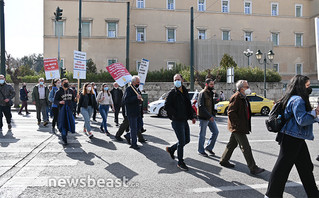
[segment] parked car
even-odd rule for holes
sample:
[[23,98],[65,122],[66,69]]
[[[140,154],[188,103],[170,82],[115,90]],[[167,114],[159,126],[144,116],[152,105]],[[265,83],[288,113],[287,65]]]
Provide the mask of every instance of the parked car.
[[[257,114],[259,113],[263,115],[268,115],[275,103],[274,101],[263,97],[256,94],[257,93],[252,93],[251,95],[247,95],[248,98],[250,102],[251,108],[252,113]],[[229,101],[223,101],[221,102],[220,102],[215,105],[215,109],[217,110],[217,114],[222,114],[227,115]]]
[[[165,100],[168,94],[169,93],[165,93],[157,100],[153,102],[149,103],[148,108],[148,113],[158,115],[156,116],[162,117],[166,117],[168,116],[166,111],[164,108]],[[196,90],[195,92],[189,92],[189,98],[191,98],[191,102],[192,106],[193,107],[195,111],[197,111],[196,102],[197,104],[198,93],[200,93]]]

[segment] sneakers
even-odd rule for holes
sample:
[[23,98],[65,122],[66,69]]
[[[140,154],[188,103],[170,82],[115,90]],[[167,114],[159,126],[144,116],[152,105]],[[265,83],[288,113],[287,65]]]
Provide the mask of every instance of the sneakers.
[[197,153],[200,155],[204,157],[208,157],[208,154],[205,152],[201,152],[203,153]]
[[177,167],[184,171],[188,171],[188,168],[184,162],[180,163],[179,164],[178,162]]
[[174,160],[175,159],[174,152],[171,151],[170,147],[166,147],[166,152],[168,152],[169,153],[171,158]]
[[44,126],[48,125],[48,121],[46,121],[43,123],[43,127]]
[[88,136],[90,139],[94,137],[93,136],[92,132],[87,132]]
[[8,125],[8,126],[9,131],[12,127],[11,123],[9,124]]
[[220,164],[222,166],[228,168],[233,168],[236,166],[228,161],[226,162],[221,161]]
[[210,155],[215,156],[215,153],[213,151],[206,148],[205,147],[205,151],[207,151]]
[[257,165],[253,170],[250,170],[250,173],[254,175],[260,174],[261,173],[265,171],[265,169],[261,168],[260,169]]

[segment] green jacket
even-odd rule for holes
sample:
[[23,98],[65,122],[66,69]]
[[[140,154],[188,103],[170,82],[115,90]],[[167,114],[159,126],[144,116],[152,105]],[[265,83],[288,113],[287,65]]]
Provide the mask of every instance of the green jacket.
[[[39,92],[38,90],[39,84],[35,85],[37,86],[34,86],[32,94],[32,99],[33,103],[35,100],[36,105],[38,105],[40,101],[39,96]],[[49,103],[49,99],[48,101],[49,95],[49,91],[47,87],[43,85],[45,89],[45,98],[47,106]]]

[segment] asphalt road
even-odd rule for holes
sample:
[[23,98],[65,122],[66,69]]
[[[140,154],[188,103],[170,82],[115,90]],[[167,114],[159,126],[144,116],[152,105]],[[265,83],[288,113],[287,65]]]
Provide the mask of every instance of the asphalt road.
[[[278,155],[279,147],[274,140],[276,135],[266,131],[264,121],[266,117],[254,116],[252,120],[253,133],[248,136],[257,165],[267,170],[256,177],[251,175],[239,147],[234,152],[230,162],[237,164],[233,170],[219,166],[219,159],[224,150],[230,136],[227,130],[227,116],[218,116],[217,123],[220,132],[214,150],[216,157],[203,157],[197,154],[197,148],[199,128],[198,121],[194,126],[190,121],[191,133],[191,141],[185,148],[185,161],[190,169],[187,173],[177,169],[177,160],[172,160],[166,151],[164,147],[174,144],[177,140],[168,119],[145,115],[144,119],[146,131],[145,137],[149,141],[144,144],[139,143],[141,149],[137,151],[129,148],[128,143],[115,141],[114,136],[118,128],[113,124],[113,113],[109,113],[109,130],[113,136],[109,137],[97,131],[102,118],[98,117],[98,123],[93,123],[95,137],[91,140],[82,133],[83,122],[82,118],[77,119],[76,129],[77,133],[69,135],[69,146],[63,147],[59,142],[59,136],[50,133],[51,125],[47,127],[37,126],[35,111],[29,116],[21,116],[13,111],[13,128],[9,132],[5,125],[0,136],[0,197],[120,197],[229,197],[237,197],[254,198],[263,197],[267,187],[269,176]],[[283,197],[307,197],[301,184],[299,177],[295,168],[293,168]],[[313,141],[307,141],[314,165],[314,173],[318,185],[319,183],[319,162],[314,159],[319,155],[318,138]],[[314,124],[315,137],[318,136],[319,126]],[[209,130],[206,137],[209,138]]]

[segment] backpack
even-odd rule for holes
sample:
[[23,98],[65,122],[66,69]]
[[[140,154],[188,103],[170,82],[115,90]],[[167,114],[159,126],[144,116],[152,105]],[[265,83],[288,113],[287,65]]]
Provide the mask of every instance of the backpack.
[[287,121],[284,117],[284,110],[282,102],[277,102],[273,107],[269,114],[269,118],[266,120],[265,121],[266,126],[268,130],[268,131],[276,133],[280,131],[288,120]]

